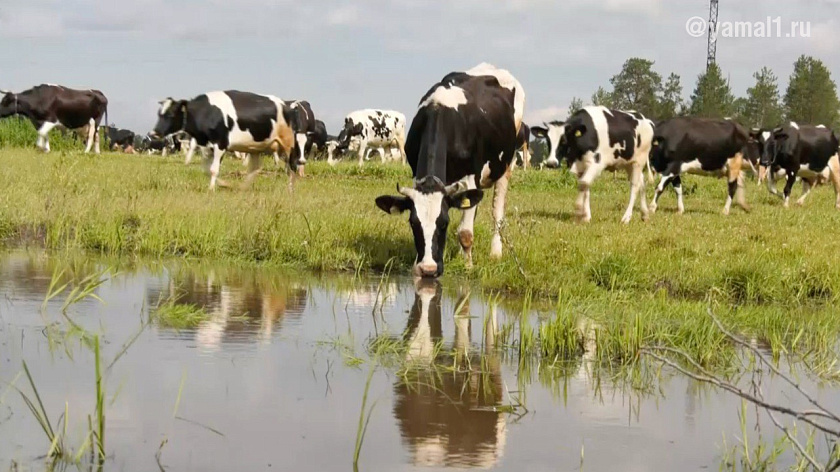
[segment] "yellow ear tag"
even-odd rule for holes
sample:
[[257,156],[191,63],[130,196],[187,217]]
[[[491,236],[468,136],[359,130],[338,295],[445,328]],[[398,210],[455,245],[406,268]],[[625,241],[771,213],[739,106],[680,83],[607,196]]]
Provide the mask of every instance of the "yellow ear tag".
[[471,205],[471,201],[467,198],[463,199],[460,207],[463,209],[469,209]]
[[652,145],[654,146],[658,146],[659,142],[658,140],[653,140]]
[[579,130],[578,129],[575,133],[575,137],[581,137],[582,135],[581,131]]

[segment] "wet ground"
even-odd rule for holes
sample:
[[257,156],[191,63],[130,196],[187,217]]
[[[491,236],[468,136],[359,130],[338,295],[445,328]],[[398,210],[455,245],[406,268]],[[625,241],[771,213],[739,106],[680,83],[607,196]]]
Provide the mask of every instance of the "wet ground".
[[[367,390],[366,412],[371,412],[360,450],[359,469],[375,471],[491,468],[506,470],[584,470],[661,471],[718,469],[724,452],[724,436],[731,447],[740,435],[741,400],[709,389],[678,375],[667,375],[652,394],[616,387],[581,361],[548,382],[535,373],[523,379],[517,357],[494,343],[493,334],[519,314],[515,302],[493,306],[482,295],[453,283],[415,285],[411,279],[370,280],[318,278],[267,271],[170,264],[123,267],[93,292],[101,301],[90,296],[67,310],[72,321],[103,336],[102,357],[105,366],[123,351],[124,343],[137,338],[106,373],[106,470],[142,471],[159,470],[158,462],[168,470],[352,470],[363,398]],[[93,352],[75,336],[59,312],[67,291],[42,307],[56,269],[64,272],[57,280],[78,280],[105,267],[80,257],[50,259],[40,253],[13,252],[0,258],[0,470],[44,470],[49,441],[11,383],[29,395],[29,383],[20,374],[25,360],[49,415],[55,423],[67,407],[69,418],[66,445],[74,449],[83,443],[95,402]],[[194,328],[176,329],[148,320],[151,310],[177,292],[179,303],[203,307],[209,317]],[[406,343],[401,355],[416,363],[437,361],[435,370],[405,369],[392,359],[384,365],[372,363],[368,347],[375,337]],[[820,389],[819,397],[839,404],[835,390]]]

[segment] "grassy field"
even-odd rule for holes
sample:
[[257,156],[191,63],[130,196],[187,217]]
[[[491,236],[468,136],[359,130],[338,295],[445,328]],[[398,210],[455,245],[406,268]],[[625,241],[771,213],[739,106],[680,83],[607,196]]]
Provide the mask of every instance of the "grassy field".
[[[459,217],[454,211],[446,257],[446,278],[463,278],[488,291],[526,296],[538,303],[582,314],[626,337],[627,343],[614,347],[615,359],[634,355],[638,344],[667,338],[703,357],[716,357],[714,346],[724,341],[705,314],[710,307],[728,322],[765,340],[777,353],[796,348],[830,350],[840,330],[840,318],[833,307],[840,297],[837,232],[840,215],[833,207],[833,192],[826,185],[815,189],[805,206],[783,209],[780,201],[750,180],[746,197],[753,210],[748,214],[736,208],[728,218],[721,215],[726,185],[723,180],[699,177],[685,178],[686,214],[676,215],[673,191],[663,195],[659,212],[644,224],[638,215],[628,227],[618,223],[630,193],[625,176],[606,173],[592,189],[593,222],[582,226],[571,221],[576,187],[566,171],[515,171],[509,195],[503,260],[495,262],[488,259],[492,220],[487,202],[481,204],[476,225],[475,269],[464,269],[455,235]],[[45,155],[32,150],[0,149],[0,236],[7,246],[42,245],[52,249],[77,248],[105,254],[189,258],[320,271],[381,272],[390,262],[396,272],[407,274],[415,253],[405,218],[386,215],[375,207],[373,198],[411,180],[407,166],[371,164],[361,169],[350,162],[331,167],[319,161],[307,164],[307,176],[289,190],[287,177],[271,163],[250,189],[207,191],[208,180],[198,164],[185,166],[181,157],[137,156],[106,154],[99,156],[57,152]],[[235,184],[241,182],[244,168],[238,160],[227,159],[221,174]]]

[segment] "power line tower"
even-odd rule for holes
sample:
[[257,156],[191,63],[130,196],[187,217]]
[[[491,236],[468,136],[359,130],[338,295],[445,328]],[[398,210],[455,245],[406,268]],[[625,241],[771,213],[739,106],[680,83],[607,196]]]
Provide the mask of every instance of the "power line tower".
[[718,21],[718,16],[719,0],[710,0],[710,10],[708,24],[708,38],[707,61],[707,70],[715,62],[717,41]]

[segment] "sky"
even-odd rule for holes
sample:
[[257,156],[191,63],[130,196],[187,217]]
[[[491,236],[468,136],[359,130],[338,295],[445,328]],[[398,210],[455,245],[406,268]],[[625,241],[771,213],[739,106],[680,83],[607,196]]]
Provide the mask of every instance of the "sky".
[[[235,89],[310,101],[317,117],[325,121],[329,132],[336,135],[346,113],[363,108],[396,109],[412,118],[420,97],[443,76],[486,61],[511,71],[526,89],[526,123],[565,118],[572,97],[588,99],[599,86],[606,86],[627,58],[635,56],[655,60],[655,69],[664,76],[676,71],[681,77],[687,99],[706,63],[706,37],[692,37],[685,29],[690,17],[708,18],[709,0],[357,0],[353,1],[321,0],[0,0],[0,89],[19,91],[41,83],[56,83],[73,88],[99,88],[109,99],[109,122],[142,133],[153,128],[158,101],[166,97],[189,98],[211,90]],[[717,59],[738,96],[753,83],[752,74],[765,65],[774,70],[784,91],[795,59],[803,53],[822,59],[836,80],[840,73],[840,0],[720,0],[720,21],[762,22],[779,17],[781,37],[718,37]],[[810,38],[785,38],[791,21],[810,21]]]

